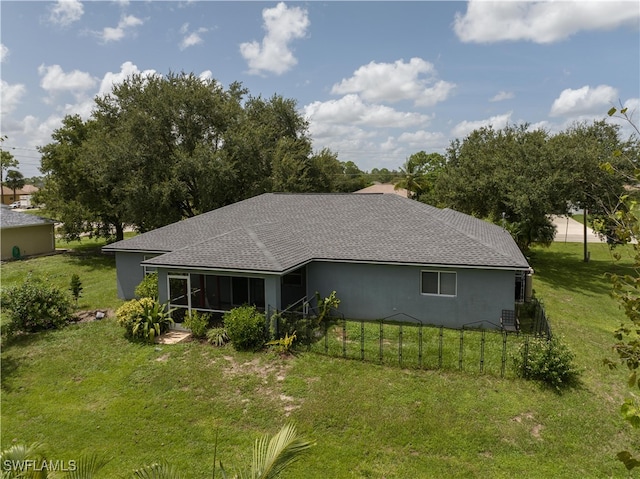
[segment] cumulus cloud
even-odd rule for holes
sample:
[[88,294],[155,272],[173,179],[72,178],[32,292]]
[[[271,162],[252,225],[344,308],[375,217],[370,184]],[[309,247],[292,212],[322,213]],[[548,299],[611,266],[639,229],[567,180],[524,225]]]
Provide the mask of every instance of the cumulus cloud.
[[11,84],[1,79],[0,88],[0,96],[2,108],[1,112],[3,116],[13,112],[26,92],[26,87],[22,84]]
[[410,147],[418,149],[433,148],[441,146],[444,143],[446,143],[447,139],[442,132],[433,132],[422,130],[412,132],[405,132],[399,135],[398,142],[405,143]]
[[358,68],[350,78],[344,79],[333,86],[331,92],[337,94],[357,93],[369,101],[395,102],[403,100],[413,100],[416,106],[431,106],[446,99],[455,86],[455,84],[436,79],[436,71],[432,64],[420,58],[412,58],[408,63],[401,60],[392,63],[381,63],[371,62]]
[[559,97],[553,102],[549,115],[552,117],[559,117],[566,116],[577,117],[583,115],[595,114],[599,116],[608,110],[613,103],[617,101],[618,97],[618,93],[616,89],[607,85],[600,85],[596,87],[584,86],[578,89],[566,89],[561,92]]
[[256,41],[241,43],[240,52],[249,65],[251,74],[260,74],[264,72],[270,72],[279,75],[287,71],[297,64],[297,60],[290,49],[289,45],[292,40],[304,37],[310,24],[307,11],[299,7],[288,7],[281,1],[276,7],[264,9],[262,13],[266,33],[261,43]]
[[458,138],[465,138],[471,131],[484,127],[492,126],[496,130],[504,128],[510,121],[512,114],[511,110],[510,112],[500,115],[493,116],[487,119],[472,121],[464,121],[457,124],[452,130],[452,136]]
[[140,71],[136,65],[129,61],[127,61],[121,65],[119,72],[107,72],[104,76],[101,82],[98,94],[100,96],[108,94],[112,91],[114,86],[120,84],[128,77],[135,74],[140,74],[143,76],[149,76],[156,75],[156,70],[148,70]]
[[377,104],[366,104],[358,95],[350,94],[339,99],[324,102],[316,101],[304,107],[304,115],[310,121],[322,123],[332,123],[337,124],[342,123],[373,127],[393,127],[397,128],[427,124],[431,120],[429,116],[413,112],[402,112],[386,106]]
[[184,23],[180,30],[180,34],[185,35],[180,43],[180,50],[183,50],[189,47],[199,44],[203,42],[201,35],[209,30],[203,27],[199,28],[195,31],[189,32],[189,23]]
[[122,39],[133,31],[135,27],[142,25],[144,21],[132,15],[123,15],[118,23],[117,27],[106,27],[100,32],[96,32],[97,35],[103,43],[118,41]]
[[46,66],[43,64],[38,67],[38,72],[41,77],[40,86],[49,93],[55,93],[65,91],[76,93],[85,91],[95,86],[98,81],[88,73],[77,70],[65,73],[59,65]]
[[466,13],[455,13],[454,30],[460,40],[464,42],[490,43],[501,41],[530,41],[543,44],[557,42],[581,31],[611,29],[626,25],[637,28],[640,11],[636,1],[587,1],[581,0],[550,2],[546,1],[497,1],[469,0]]
[[490,99],[489,101],[493,102],[497,102],[506,100],[513,99],[515,96],[513,92],[500,91],[500,92]]
[[51,7],[50,12],[49,21],[54,24],[65,27],[81,19],[84,12],[82,3],[78,0],[59,0]]
[[4,44],[0,43],[0,62],[4,62],[7,58],[9,54],[9,49]]

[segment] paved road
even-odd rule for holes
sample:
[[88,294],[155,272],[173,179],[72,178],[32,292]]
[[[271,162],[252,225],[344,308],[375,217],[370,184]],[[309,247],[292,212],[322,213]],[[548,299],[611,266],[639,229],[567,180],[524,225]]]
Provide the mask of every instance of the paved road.
[[[584,240],[584,235],[583,224],[567,216],[553,216],[552,219],[557,228],[555,239],[556,242],[578,242],[582,243]],[[603,242],[593,231],[591,228],[587,228],[587,241],[596,243],[599,242]]]

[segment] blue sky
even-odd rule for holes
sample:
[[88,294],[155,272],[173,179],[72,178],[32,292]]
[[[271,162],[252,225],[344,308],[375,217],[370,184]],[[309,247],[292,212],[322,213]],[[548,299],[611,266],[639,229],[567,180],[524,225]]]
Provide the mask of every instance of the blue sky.
[[555,133],[575,122],[603,118],[607,110],[620,102],[634,110],[640,107],[640,4],[636,1],[491,2],[487,1],[453,2],[348,2],[80,1],[39,2],[3,0],[0,4],[1,26],[1,134],[9,137],[3,144],[20,162],[18,169],[26,176],[39,175],[37,146],[46,144],[66,113],[89,117],[95,96],[109,92],[113,85],[134,71],[161,74],[184,71],[215,79],[225,87],[239,80],[253,95],[268,98],[275,94],[296,100],[300,113],[308,119],[314,149],[331,148],[341,161],[353,161],[362,169],[399,167],[412,152],[443,152],[454,138],[464,138],[472,129],[491,124],[497,128],[525,122]]

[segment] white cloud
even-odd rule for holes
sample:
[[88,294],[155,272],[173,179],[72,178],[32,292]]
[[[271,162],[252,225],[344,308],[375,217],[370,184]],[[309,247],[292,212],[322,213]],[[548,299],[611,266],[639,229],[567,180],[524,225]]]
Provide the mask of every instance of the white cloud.
[[431,119],[429,116],[413,112],[402,112],[383,105],[365,103],[358,95],[351,94],[345,96],[338,100],[332,100],[325,102],[314,102],[304,107],[304,115],[311,122],[338,124],[342,123],[356,125],[374,127],[389,127],[400,128],[428,124]]
[[440,147],[442,144],[447,142],[447,139],[442,132],[431,132],[423,130],[420,130],[415,132],[405,132],[398,136],[398,142],[404,143],[413,148],[425,149],[430,148]]
[[531,41],[537,43],[553,43],[564,39],[581,31],[592,30],[607,30],[626,25],[637,28],[640,10],[636,1],[587,1],[583,0],[563,1],[497,1],[469,0],[465,14],[455,13],[454,30],[460,40],[464,42],[488,43],[502,41]]
[[180,30],[180,34],[185,35],[180,43],[180,50],[183,50],[189,47],[199,44],[203,42],[201,35],[209,30],[206,28],[202,27],[192,32],[189,32],[189,23],[184,23]]
[[[394,102],[405,100],[413,100],[416,106],[431,106],[446,99],[456,85],[444,81],[435,79],[436,71],[432,64],[420,58],[413,58],[406,64],[402,59],[392,63],[380,63],[372,62],[357,69],[351,78],[345,79],[333,86],[331,92],[337,94],[359,93],[364,99],[371,101]],[[427,78],[422,77],[427,74]]]
[[549,115],[552,117],[558,117],[565,116],[576,117],[582,115],[594,114],[601,117],[618,99],[618,93],[616,89],[607,85],[600,85],[594,88],[587,86],[577,89],[566,89],[561,92],[559,97],[553,102]]
[[111,93],[114,86],[122,83],[128,77],[135,74],[140,74],[143,76],[151,76],[156,74],[156,70],[148,70],[140,71],[136,65],[129,61],[127,61],[121,65],[121,71],[115,73],[111,72],[107,72],[102,79],[98,93],[99,96]]
[[9,54],[9,49],[4,44],[0,43],[0,62],[4,62],[7,58]]
[[288,7],[281,1],[276,7],[264,9],[262,13],[266,32],[261,44],[256,41],[241,43],[240,52],[248,63],[251,74],[260,74],[264,72],[271,72],[279,75],[287,71],[297,64],[297,60],[290,49],[289,43],[296,38],[303,38],[310,23],[307,11],[299,7]]
[[503,128],[509,124],[512,113],[511,111],[501,115],[497,115],[486,119],[474,121],[463,121],[454,126],[451,132],[453,137],[461,139],[465,137],[474,130],[484,127],[492,126],[494,129],[498,130]]
[[1,112],[3,116],[4,116],[14,111],[17,106],[26,92],[26,87],[22,84],[15,84],[11,85],[2,79],[0,85]]
[[96,32],[96,34],[100,39],[104,43],[121,40],[128,34],[132,32],[135,27],[142,25],[144,21],[132,15],[123,15],[118,23],[117,27],[106,27],[100,32]]
[[84,12],[82,3],[78,0],[58,0],[51,9],[49,19],[53,23],[65,27],[81,19]]
[[98,81],[88,73],[74,70],[66,74],[59,65],[46,66],[43,64],[38,68],[38,72],[41,77],[40,86],[49,93],[55,93],[64,91],[68,91],[74,93],[82,92],[94,87]]
[[516,96],[513,92],[500,91],[493,97],[488,101],[493,102],[497,102],[512,99]]
[[199,79],[203,80],[212,80],[213,78],[213,74],[211,70],[205,70],[198,75]]

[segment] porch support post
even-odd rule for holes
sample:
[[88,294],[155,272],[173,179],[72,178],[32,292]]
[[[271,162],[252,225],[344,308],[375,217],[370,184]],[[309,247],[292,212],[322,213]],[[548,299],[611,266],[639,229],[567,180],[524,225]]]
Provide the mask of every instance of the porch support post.
[[275,309],[280,310],[281,308],[281,277],[277,275],[269,275],[265,277],[265,306],[270,306]]

